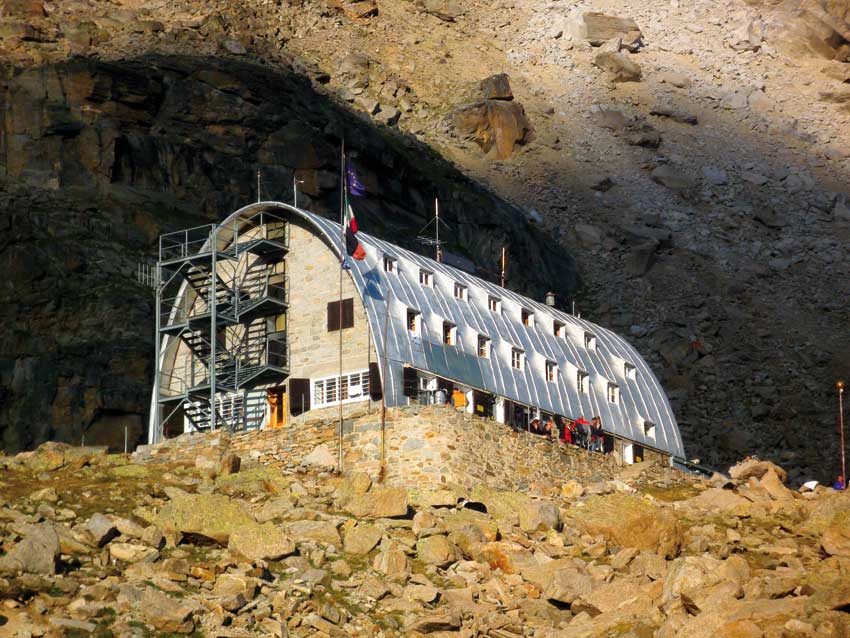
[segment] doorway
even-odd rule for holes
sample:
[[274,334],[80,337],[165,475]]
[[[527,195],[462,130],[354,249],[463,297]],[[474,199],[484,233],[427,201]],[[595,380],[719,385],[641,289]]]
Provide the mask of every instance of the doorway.
[[269,418],[268,429],[281,429],[286,425],[287,403],[286,386],[279,386],[267,390],[267,399],[269,411]]

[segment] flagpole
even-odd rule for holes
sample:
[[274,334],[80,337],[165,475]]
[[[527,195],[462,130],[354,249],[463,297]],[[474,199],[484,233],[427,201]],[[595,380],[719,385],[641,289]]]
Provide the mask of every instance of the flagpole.
[[439,234],[440,221],[439,216],[439,202],[437,198],[435,198],[435,210],[436,232],[436,261],[441,263],[442,259],[442,255]]
[[342,391],[343,349],[343,321],[342,300],[343,278],[343,266],[346,248],[344,220],[346,199],[345,162],[345,144],[343,136],[341,152],[341,168],[340,217],[341,243],[339,277],[339,297],[338,301],[339,319],[339,373],[337,387],[337,396],[339,403],[338,442],[338,473],[342,474],[343,468],[343,451],[342,447],[343,437],[343,414]]

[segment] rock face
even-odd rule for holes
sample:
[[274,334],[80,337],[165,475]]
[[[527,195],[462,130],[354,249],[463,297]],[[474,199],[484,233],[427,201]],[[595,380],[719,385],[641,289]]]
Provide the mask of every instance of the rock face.
[[602,535],[625,547],[651,550],[667,557],[675,556],[678,552],[681,542],[681,532],[674,516],[636,496],[620,494],[605,498],[591,497],[582,508],[572,508],[569,512],[569,520],[585,533]]
[[60,552],[60,545],[58,536],[52,525],[46,523],[39,525],[34,525],[26,528],[24,537],[14,545],[8,553],[0,558],[0,574],[9,575],[14,575],[18,573],[39,574],[54,574],[56,570],[56,565]]
[[[49,438],[75,442],[104,443],[123,451],[125,426],[131,448],[143,437],[150,402],[152,299],[147,290],[132,283],[141,257],[154,255],[158,233],[217,220],[256,197],[256,169],[262,170],[262,196],[290,202],[293,177],[303,181],[298,202],[320,214],[336,215],[338,146],[344,129],[348,147],[359,152],[358,167],[365,182],[378,185],[357,215],[364,229],[397,241],[406,222],[414,235],[432,197],[443,192],[441,214],[456,229],[445,248],[490,265],[506,241],[538,263],[529,269],[515,265],[514,286],[539,295],[551,288],[567,299],[574,284],[572,265],[527,222],[521,212],[452,170],[423,146],[397,143],[316,92],[309,80],[292,72],[277,72],[231,58],[209,58],[200,67],[195,57],[127,57],[119,63],[80,58],[62,63],[21,68],[0,90],[5,116],[1,125],[0,179],[11,187],[0,189],[0,206],[8,223],[0,255],[6,275],[0,294],[7,327],[0,339],[0,431],[5,450],[28,449]],[[527,139],[529,128],[521,107],[511,102],[485,113],[484,144],[506,154]],[[86,290],[122,290],[114,295],[91,295]],[[437,172],[419,170],[428,165],[431,157]],[[46,307],[58,298],[66,300],[54,309]],[[50,227],[51,242],[39,240]],[[40,337],[34,340],[31,327],[38,325]],[[44,316],[32,314],[38,307],[46,308]],[[122,321],[115,321],[118,304]],[[98,268],[85,267],[97,259]]]
[[249,513],[238,503],[225,496],[219,495],[187,495],[169,501],[156,517],[155,523],[163,532],[197,535],[226,545],[232,534],[241,528],[255,524]]

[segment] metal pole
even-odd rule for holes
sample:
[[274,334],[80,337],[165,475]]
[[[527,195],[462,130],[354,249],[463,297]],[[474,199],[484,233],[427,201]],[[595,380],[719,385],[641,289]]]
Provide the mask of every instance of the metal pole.
[[439,231],[440,227],[439,210],[439,203],[437,198],[435,198],[435,210],[436,232],[436,262],[442,262],[442,256],[440,240]]
[[506,257],[506,249],[503,245],[501,253],[501,270],[500,277],[501,287],[504,288],[505,286],[505,279]]
[[124,453],[127,454],[128,452],[128,428],[125,424],[124,431]]
[[261,180],[261,171],[257,169],[257,202],[259,203],[261,200],[260,182]]
[[159,262],[157,262],[155,275],[156,279],[155,298],[155,348],[154,393],[155,399],[153,408],[154,412],[153,420],[154,422],[154,430],[150,433],[149,440],[150,445],[160,442],[162,427],[160,405],[160,394],[161,390],[160,367],[161,333],[161,299],[162,295],[161,276],[161,267]]
[[211,280],[209,297],[210,309],[210,360],[208,368],[208,374],[210,385],[210,394],[209,398],[210,412],[210,427],[211,431],[215,431],[217,423],[216,422],[215,396],[216,392],[216,357],[217,337],[216,333],[217,315],[217,226],[214,226],[210,236],[211,246],[212,251],[211,256]]
[[386,400],[385,400],[387,388],[387,340],[391,298],[392,298],[392,289],[388,287],[384,328],[382,339],[383,343],[381,381],[382,385],[381,398],[381,477],[383,478],[386,473],[385,431],[386,421]]
[[844,424],[843,407],[843,403],[844,381],[838,381],[836,385],[837,385],[839,396],[839,412],[840,434],[842,476],[846,486],[847,477],[846,472],[845,447]]
[[342,474],[343,468],[343,414],[342,391],[343,349],[343,321],[342,300],[343,278],[343,262],[345,258],[346,247],[345,234],[345,210],[346,198],[345,151],[343,137],[341,148],[341,165],[340,218],[341,235],[338,304],[339,351],[337,391],[337,398],[339,403],[338,426],[338,473]]

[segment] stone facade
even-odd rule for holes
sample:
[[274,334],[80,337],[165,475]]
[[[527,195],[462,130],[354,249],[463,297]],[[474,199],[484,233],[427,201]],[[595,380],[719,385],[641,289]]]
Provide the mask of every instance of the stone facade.
[[[415,489],[424,481],[471,489],[481,482],[493,488],[519,490],[555,488],[567,480],[611,476],[618,464],[615,458],[552,442],[540,436],[513,430],[492,420],[479,418],[441,406],[410,406],[388,410],[384,437],[386,460],[385,481]],[[159,461],[194,461],[195,456],[224,455],[233,451],[243,459],[243,467],[266,465],[286,471],[298,471],[303,458],[319,445],[326,444],[333,454],[337,453],[338,428],[330,409],[314,414],[281,430],[256,431],[232,435],[222,432],[184,435],[155,446],[143,446],[134,455],[139,462]],[[364,471],[375,477],[381,476],[381,430],[379,409],[367,414],[364,403],[347,405],[343,428],[344,472]]]
[[[290,247],[286,260],[290,291],[290,307],[288,315],[288,335],[291,359],[291,377],[313,379],[339,374],[339,331],[329,332],[327,324],[327,304],[339,299],[339,278],[340,266],[338,258],[314,231],[306,228],[303,221],[293,219],[291,224]],[[342,299],[354,299],[354,326],[343,330],[343,374],[367,369],[369,361],[376,361],[376,355],[372,346],[366,313],[359,295],[348,273],[343,271]]]

